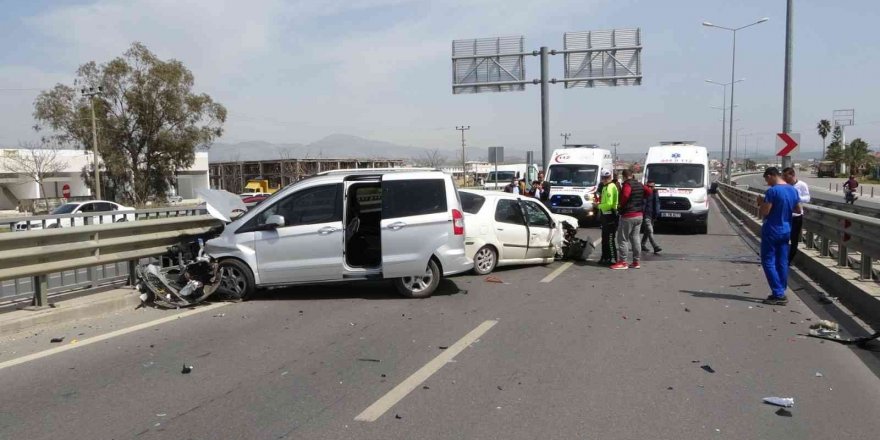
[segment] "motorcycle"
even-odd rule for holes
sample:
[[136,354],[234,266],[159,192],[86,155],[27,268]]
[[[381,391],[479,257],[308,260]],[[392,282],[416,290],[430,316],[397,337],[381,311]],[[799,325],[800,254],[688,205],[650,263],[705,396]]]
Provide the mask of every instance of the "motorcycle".
[[[189,307],[202,303],[217,292],[222,290],[222,277],[218,261],[212,256],[205,253],[204,237],[200,237],[195,240],[188,240],[176,245],[170,246],[160,260],[176,262],[169,265],[150,263],[142,264],[136,267],[137,290],[141,292],[140,299],[144,305],[149,304],[164,308],[178,308]],[[247,210],[239,196],[223,191],[204,189],[199,191],[199,195],[205,200],[205,207],[209,214],[226,224],[231,222],[236,213],[242,213]],[[217,230],[213,230],[205,236],[210,237]]]
[[855,193],[855,191],[853,190],[845,190],[845,203],[851,204],[852,205],[858,197]]

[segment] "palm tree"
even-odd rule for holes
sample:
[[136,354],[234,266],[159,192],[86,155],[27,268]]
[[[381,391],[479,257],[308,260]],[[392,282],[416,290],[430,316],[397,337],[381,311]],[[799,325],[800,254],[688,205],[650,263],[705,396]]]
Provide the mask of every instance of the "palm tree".
[[852,174],[862,173],[869,168],[874,161],[874,157],[871,153],[869,146],[865,141],[860,138],[856,138],[847,147],[843,154],[843,157]]
[[823,119],[818,122],[817,127],[818,134],[822,138],[823,142],[823,152],[822,157],[825,158],[825,140],[828,135],[832,129],[830,120]]

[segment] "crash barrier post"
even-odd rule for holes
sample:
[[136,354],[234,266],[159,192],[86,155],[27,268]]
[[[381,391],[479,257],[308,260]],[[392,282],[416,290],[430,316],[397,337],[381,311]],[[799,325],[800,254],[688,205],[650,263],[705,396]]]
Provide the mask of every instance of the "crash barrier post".
[[6,225],[10,231],[18,231],[36,229],[45,229],[83,226],[89,224],[103,224],[139,220],[173,217],[201,215],[208,213],[204,207],[196,206],[182,206],[176,207],[142,209],[130,211],[116,211],[31,216],[13,217],[3,218],[0,225]]
[[[108,264],[127,262],[129,271],[128,279],[132,282],[135,262],[143,258],[154,257],[165,253],[168,246],[179,243],[184,238],[207,233],[211,228],[221,225],[219,221],[208,215],[158,218],[154,220],[85,225],[73,228],[63,228],[0,234],[0,281],[13,280],[29,277],[33,280],[34,286],[32,305],[39,307],[49,305],[49,293],[58,293],[76,288],[88,287],[81,284],[49,288],[49,277],[62,277],[66,272],[102,267]],[[97,284],[96,275],[88,284]]]
[[[852,268],[850,256],[861,262],[859,270],[860,278],[866,280],[875,279],[872,263],[880,257],[880,219],[869,216],[852,213],[807,203],[804,207],[803,226],[805,233],[805,242],[812,244],[819,240],[819,255],[823,257],[830,256],[831,244],[837,245],[837,265],[842,268]],[[722,194],[742,209],[756,217],[758,208],[757,201],[760,193],[721,183],[719,187]]]

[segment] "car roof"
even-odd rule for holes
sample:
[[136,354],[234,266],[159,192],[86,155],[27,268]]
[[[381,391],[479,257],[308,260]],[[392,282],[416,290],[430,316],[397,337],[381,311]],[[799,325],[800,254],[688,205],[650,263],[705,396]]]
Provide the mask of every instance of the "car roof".
[[460,189],[459,192],[466,192],[485,197],[492,197],[502,199],[516,199],[524,196],[500,191],[489,191],[485,190],[465,189]]
[[442,174],[442,171],[436,168],[424,168],[410,167],[408,168],[369,168],[347,169],[332,170],[319,173],[315,176],[328,176],[351,175],[373,174],[377,174],[381,175],[385,174],[403,172],[418,172],[420,171],[434,173],[438,172]]

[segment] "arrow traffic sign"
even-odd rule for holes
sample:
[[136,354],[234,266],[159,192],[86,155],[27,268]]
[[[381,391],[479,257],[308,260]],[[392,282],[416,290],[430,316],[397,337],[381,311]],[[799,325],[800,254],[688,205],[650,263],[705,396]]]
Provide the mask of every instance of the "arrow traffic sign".
[[792,152],[796,150],[800,142],[800,133],[777,133],[777,140],[776,145],[779,150],[776,154],[778,156],[789,156]]

